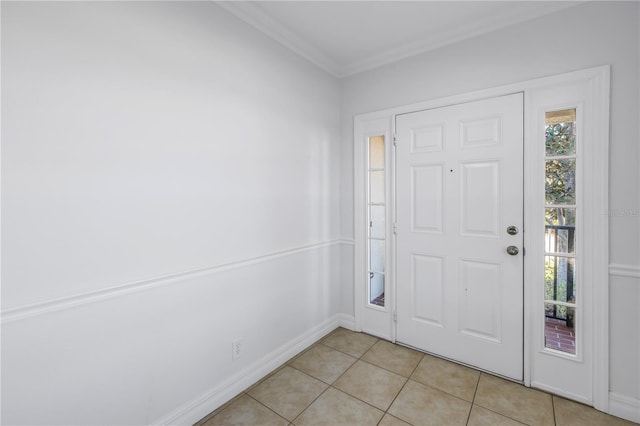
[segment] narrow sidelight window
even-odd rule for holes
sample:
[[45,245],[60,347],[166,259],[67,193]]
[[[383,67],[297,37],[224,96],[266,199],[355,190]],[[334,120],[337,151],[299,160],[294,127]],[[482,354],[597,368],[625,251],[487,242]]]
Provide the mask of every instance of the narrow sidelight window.
[[577,153],[576,122],[576,109],[547,112],[545,116],[545,186],[545,265],[544,301],[545,323],[545,347],[570,354],[576,355],[576,324],[578,307],[577,298],[579,290],[579,277],[575,275],[577,258],[576,248],[576,238],[580,238],[576,231],[576,165]]
[[385,285],[385,239],[386,235],[385,200],[385,139],[383,135],[369,138],[368,143],[369,154],[368,159],[368,195],[367,199],[368,209],[368,220],[369,226],[368,230],[369,268],[368,304],[377,306],[384,307]]

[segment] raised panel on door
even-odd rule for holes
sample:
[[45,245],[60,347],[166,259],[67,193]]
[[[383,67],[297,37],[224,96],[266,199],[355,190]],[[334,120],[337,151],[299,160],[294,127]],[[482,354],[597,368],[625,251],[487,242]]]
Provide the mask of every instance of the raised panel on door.
[[413,253],[411,256],[411,268],[412,316],[414,320],[423,322],[429,325],[442,327],[444,324],[445,301],[443,261],[442,257],[424,255],[422,254]]
[[437,164],[435,165],[411,165],[411,228],[413,232],[443,233],[443,195],[444,191],[443,184],[443,164]]
[[461,234],[467,236],[490,237],[497,237],[499,230],[501,206],[500,179],[500,161],[475,161],[460,164],[460,209],[459,214]]
[[410,148],[412,153],[423,152],[433,152],[442,151],[445,132],[444,124],[440,123],[436,124],[421,127],[411,128],[410,138],[411,144]]
[[497,343],[501,342],[501,325],[502,279],[501,265],[483,261],[462,259],[459,264],[460,268],[459,296],[460,308],[460,332],[464,333],[477,338],[489,340]]

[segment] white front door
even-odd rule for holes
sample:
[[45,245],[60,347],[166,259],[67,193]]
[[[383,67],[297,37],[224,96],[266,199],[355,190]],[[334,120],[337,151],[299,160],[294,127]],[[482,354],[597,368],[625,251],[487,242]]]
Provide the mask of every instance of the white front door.
[[523,94],[518,93],[491,99],[398,115],[396,119],[397,238],[396,243],[397,281],[397,318],[396,341],[517,380],[523,380]]

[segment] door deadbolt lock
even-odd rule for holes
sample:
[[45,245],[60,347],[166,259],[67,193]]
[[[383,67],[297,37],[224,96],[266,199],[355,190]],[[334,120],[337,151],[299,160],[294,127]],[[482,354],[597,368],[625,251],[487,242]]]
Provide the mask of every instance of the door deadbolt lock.
[[510,235],[517,235],[519,231],[517,227],[515,226],[511,226],[507,227],[507,233]]
[[514,256],[518,254],[519,253],[519,249],[515,246],[508,246],[506,250],[508,254]]

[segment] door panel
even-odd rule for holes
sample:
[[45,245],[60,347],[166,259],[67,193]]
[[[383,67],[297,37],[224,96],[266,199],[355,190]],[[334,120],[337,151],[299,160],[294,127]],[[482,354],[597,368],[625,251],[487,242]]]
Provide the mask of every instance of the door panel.
[[462,235],[469,236],[498,237],[499,214],[501,205],[501,196],[499,188],[500,176],[500,163],[496,161],[462,163],[460,167],[461,177],[460,192],[460,230]]
[[435,325],[442,326],[444,322],[443,320],[444,292],[443,269],[443,259],[440,257],[428,256],[417,254],[411,254],[411,266],[412,314],[412,319],[419,321],[423,321]]
[[444,191],[443,184],[443,175],[444,167],[441,163],[434,165],[411,166],[411,228],[413,232],[442,233],[443,227],[443,195]]
[[460,284],[459,288],[460,302],[460,332],[466,334],[499,343],[501,339],[501,329],[500,325],[501,313],[500,303],[502,290],[500,264],[467,260],[460,260]]
[[[396,166],[397,190],[397,238],[396,242],[397,282],[397,341],[518,380],[523,379],[523,315],[522,234],[508,235],[505,229],[511,225],[523,228],[522,194],[523,102],[522,93],[497,98],[396,116],[397,149]],[[512,245],[519,249],[519,255],[508,255],[505,249]]]

